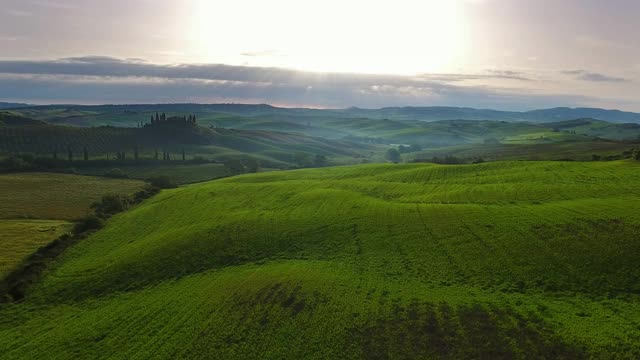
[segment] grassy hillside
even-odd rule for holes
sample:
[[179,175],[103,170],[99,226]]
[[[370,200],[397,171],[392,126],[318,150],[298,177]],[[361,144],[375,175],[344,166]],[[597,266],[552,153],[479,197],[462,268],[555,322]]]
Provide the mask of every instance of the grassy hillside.
[[0,126],[0,153],[30,153],[51,156],[56,150],[60,159],[66,159],[68,150],[73,152],[75,160],[81,159],[86,148],[91,159],[99,158],[114,157],[116,152],[127,151],[129,160],[133,158],[134,149],[138,149],[140,156],[144,158],[152,158],[156,150],[161,152],[165,149],[173,154],[172,159],[178,159],[183,149],[187,152],[187,159],[199,156],[217,160],[224,160],[235,157],[251,156],[261,160],[265,167],[289,167],[294,165],[293,155],[299,151],[312,155],[320,154],[329,157],[349,157],[355,160],[375,150],[372,146],[340,140],[329,140],[297,134],[256,130],[215,129],[193,126],[168,126],[137,128],[107,127],[84,128],[71,126],[45,125],[37,126],[27,125],[25,126]]
[[[114,167],[121,170],[130,178],[137,179],[147,179],[159,176],[168,176],[170,179],[178,184],[182,184],[198,182],[229,176],[230,174],[223,164],[210,163],[200,164],[161,164],[127,165]],[[98,166],[94,167],[83,167],[78,169],[78,172],[90,175],[101,176],[113,170],[114,166]]]
[[454,156],[463,159],[474,159],[481,158],[486,161],[505,160],[554,160],[569,159],[581,161],[591,160],[594,154],[604,159],[609,156],[620,156],[622,153],[638,147],[638,144],[599,140],[554,142],[550,141],[530,141],[522,140],[503,144],[474,144],[428,149],[408,154],[404,158],[409,161],[419,159],[429,160],[436,157]]
[[25,302],[0,308],[0,352],[6,358],[257,358],[564,358],[604,357],[635,358],[640,354],[640,299],[637,234],[640,230],[640,163],[634,161],[577,163],[545,162],[503,162],[458,166],[423,164],[358,166],[245,175],[166,191],[128,212],[113,217],[105,228],[64,253],[41,283],[32,288]]

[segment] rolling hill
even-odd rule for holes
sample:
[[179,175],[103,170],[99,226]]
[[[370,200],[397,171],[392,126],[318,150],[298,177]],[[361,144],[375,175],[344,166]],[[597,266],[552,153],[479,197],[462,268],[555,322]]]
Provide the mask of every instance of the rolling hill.
[[12,110],[18,113],[33,118],[58,123],[74,122],[82,123],[83,119],[89,119],[95,123],[114,114],[125,116],[129,114],[152,112],[159,111],[169,113],[221,113],[247,117],[264,116],[293,116],[298,117],[325,116],[343,118],[359,118],[432,121],[461,119],[468,120],[551,122],[571,120],[581,118],[589,118],[618,123],[640,123],[640,114],[615,110],[608,110],[596,108],[573,108],[563,107],[520,112],[456,107],[433,106],[417,107],[389,107],[377,109],[364,109],[360,108],[334,109],[281,108],[263,104],[256,105],[248,104],[137,104],[135,105],[99,105],[93,106],[71,105],[58,105],[34,106]]
[[636,358],[640,351],[640,299],[637,234],[640,230],[640,162],[627,161],[582,163],[540,162],[500,162],[458,166],[423,164],[354,166],[245,175],[165,191],[137,207],[110,219],[106,227],[65,252],[22,302],[0,307],[0,353],[4,359],[39,358],[266,358],[542,358],[569,359],[595,357]]
[[218,129],[198,126],[168,126],[132,128],[104,126],[87,128],[46,124],[26,118],[20,118],[25,120],[20,125],[14,121],[11,125],[0,126],[0,154],[29,153],[52,156],[55,151],[60,158],[66,158],[69,150],[75,154],[75,159],[81,159],[86,148],[91,158],[113,157],[116,152],[127,152],[131,159],[136,148],[141,157],[153,158],[155,151],[170,151],[175,159],[184,149],[189,158],[202,157],[222,161],[233,157],[251,156],[260,160],[263,166],[279,168],[295,166],[295,154],[301,152],[313,155],[318,154],[333,158],[340,158],[340,162],[357,162],[359,158],[369,154],[374,150],[373,146],[342,140],[330,140],[298,134],[259,130]]

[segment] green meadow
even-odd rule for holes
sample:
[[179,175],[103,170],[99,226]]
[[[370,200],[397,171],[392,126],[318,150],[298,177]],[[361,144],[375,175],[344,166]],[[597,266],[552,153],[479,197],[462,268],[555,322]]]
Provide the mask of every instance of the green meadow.
[[166,190],[132,209],[108,220],[107,226],[63,253],[21,302],[0,307],[0,357],[4,359],[131,358],[240,358],[451,358],[521,359],[636,358],[640,355],[640,267],[636,266],[640,250],[637,235],[640,231],[640,163],[636,161],[590,162],[498,162],[469,165],[377,164],[243,175]]

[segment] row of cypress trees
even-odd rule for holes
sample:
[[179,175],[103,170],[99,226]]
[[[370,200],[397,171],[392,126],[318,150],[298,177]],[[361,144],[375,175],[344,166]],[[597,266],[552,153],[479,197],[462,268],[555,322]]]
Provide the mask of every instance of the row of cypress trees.
[[[166,161],[171,160],[171,153],[167,150],[162,150],[162,160]],[[116,160],[126,160],[126,152],[122,151],[121,153],[119,150],[116,154]],[[68,147],[67,152],[67,161],[74,161],[74,154],[72,149]],[[88,161],[89,159],[89,153],[87,147],[83,147],[83,160]],[[139,149],[134,147],[133,156],[134,160],[139,160],[140,158]],[[54,149],[52,152],[52,156],[54,160],[58,160],[59,158],[58,150]],[[158,149],[155,149],[154,154],[154,159],[159,161],[159,153]],[[183,147],[181,154],[182,161],[186,160],[186,153]]]

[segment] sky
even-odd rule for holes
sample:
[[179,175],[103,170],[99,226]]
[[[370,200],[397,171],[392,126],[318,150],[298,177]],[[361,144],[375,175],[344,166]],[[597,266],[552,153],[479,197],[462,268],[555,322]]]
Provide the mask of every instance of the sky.
[[634,0],[297,0],[1,0],[0,15],[0,101],[43,104],[168,103],[199,102],[267,103],[279,106],[321,108],[407,106],[459,106],[513,110],[526,110],[559,106],[612,108],[640,112],[640,1]]

